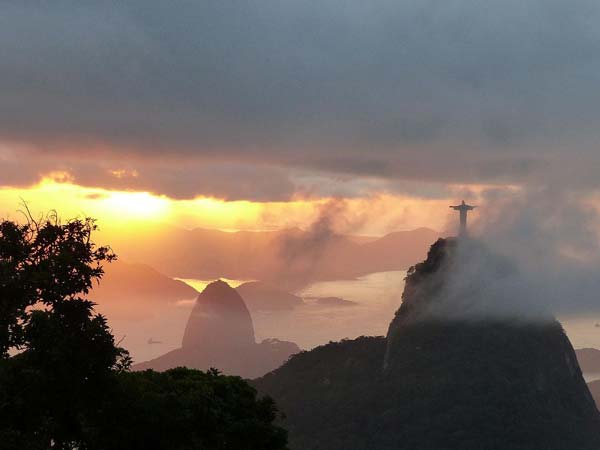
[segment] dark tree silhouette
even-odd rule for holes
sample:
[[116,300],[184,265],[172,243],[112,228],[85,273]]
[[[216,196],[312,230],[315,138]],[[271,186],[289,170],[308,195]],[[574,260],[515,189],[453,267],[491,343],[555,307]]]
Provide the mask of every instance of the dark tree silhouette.
[[70,220],[63,224],[54,212],[36,221],[26,208],[25,216],[27,221],[23,224],[7,220],[0,222],[0,357],[6,358],[10,348],[20,349],[26,347],[24,329],[30,323],[31,313],[27,309],[36,306],[46,307],[51,311],[69,301],[79,301],[103,275],[102,262],[110,262],[117,257],[109,247],[97,246],[91,241],[92,232],[98,230],[95,220],[90,218]]
[[102,392],[112,382],[114,373],[127,368],[130,362],[127,352],[116,345],[105,318],[93,311],[93,303],[85,299],[85,295],[103,275],[102,262],[109,262],[117,258],[109,247],[97,247],[90,238],[97,227],[93,218],[75,219],[62,223],[54,213],[36,221],[26,209],[26,224],[21,224],[6,220],[0,223],[0,378],[0,422],[3,430],[0,438],[6,447],[11,445],[16,448],[53,448],[60,449],[85,448],[86,418],[97,404]]
[[162,374],[150,371],[139,373],[128,372],[131,361],[127,352],[116,344],[104,317],[94,311],[94,304],[85,297],[103,275],[102,262],[112,262],[116,257],[109,247],[96,246],[90,238],[97,227],[92,218],[70,220],[63,224],[54,213],[35,221],[26,208],[26,223],[22,224],[7,220],[0,222],[0,449],[5,450],[128,450],[143,449],[178,450],[202,448],[208,450],[284,450],[287,440],[285,431],[273,425],[277,411],[271,399],[257,399],[256,391],[240,378],[223,376],[213,371],[208,373],[179,369]]
[[245,381],[238,377],[226,376],[213,369],[206,372],[183,368],[175,368],[161,373],[150,370],[142,372],[129,372],[121,374],[115,392],[110,395],[111,400],[100,422],[94,448],[110,450],[189,450],[203,449],[218,450],[284,450],[287,443],[287,431],[272,424],[278,414],[273,401],[269,398],[258,398],[256,391]]

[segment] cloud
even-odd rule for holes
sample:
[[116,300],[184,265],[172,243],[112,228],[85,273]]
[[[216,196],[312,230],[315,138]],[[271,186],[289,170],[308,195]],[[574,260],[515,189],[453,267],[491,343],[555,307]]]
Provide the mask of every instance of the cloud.
[[482,198],[484,211],[470,228],[474,239],[462,238],[447,241],[445,245],[435,244],[431,250],[427,266],[417,267],[417,276],[413,276],[403,299],[414,306],[422,299],[430,299],[417,308],[408,307],[405,312],[415,319],[471,320],[476,319],[547,320],[555,314],[563,318],[581,317],[600,312],[599,292],[600,246],[598,239],[598,212],[587,205],[587,201],[573,192],[543,188],[500,193],[496,191],[489,197],[485,192]]
[[345,216],[348,206],[346,202],[340,199],[333,199],[320,206],[318,215],[305,233],[300,231],[293,233],[289,233],[283,236],[279,242],[279,256],[283,259],[287,266],[291,266],[298,262],[313,268],[323,254],[329,245],[342,238],[340,231],[340,222],[344,222],[344,228],[346,232],[348,228],[347,220]]
[[[521,314],[526,314],[527,310],[544,308],[559,314],[578,314],[600,311],[598,296],[600,290],[600,281],[597,275],[600,271],[600,243],[598,239],[598,211],[590,205],[589,198],[583,197],[577,191],[545,187],[507,192],[493,191],[482,195],[483,210],[473,228],[475,233],[495,252],[506,257],[515,264],[517,270],[512,277],[500,278],[487,273],[488,284],[496,289],[490,293],[490,311],[510,308]],[[475,262],[481,279],[486,279],[485,265]]]
[[154,160],[133,163],[116,159],[111,160],[79,159],[60,159],[48,157],[38,158],[17,158],[0,162],[0,177],[4,185],[18,187],[30,186],[44,179],[51,179],[58,182],[68,182],[84,186],[118,190],[128,190],[143,191],[166,196],[175,199],[189,199],[200,195],[226,200],[283,201],[291,199],[298,190],[293,181],[281,168],[255,165],[216,163],[205,163],[198,161],[163,162]]
[[[206,194],[224,198],[287,199],[299,188],[288,173],[320,174],[334,180],[339,176],[385,180],[422,180],[440,183],[545,183],[549,177],[585,189],[598,187],[600,154],[597,150],[600,100],[596,77],[600,70],[600,5],[592,0],[526,0],[487,4],[473,0],[444,2],[375,0],[371,2],[332,0],[237,2],[205,2],[141,0],[94,2],[57,1],[53,2],[3,2],[0,9],[0,140],[20,165],[34,167],[17,174],[8,167],[17,163],[0,160],[2,173],[14,173],[2,183],[13,184],[39,178],[39,172],[69,169],[82,183],[150,190],[180,198]],[[109,171],[138,171],[138,177],[111,177]],[[224,181],[228,178],[240,184],[237,188]]]

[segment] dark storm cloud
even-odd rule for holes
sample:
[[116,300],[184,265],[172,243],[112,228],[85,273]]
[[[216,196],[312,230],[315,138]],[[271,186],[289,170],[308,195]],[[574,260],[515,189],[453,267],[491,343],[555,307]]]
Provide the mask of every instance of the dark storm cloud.
[[[600,4],[592,0],[509,0],[504,2],[411,0],[405,1],[376,0],[367,2],[334,0],[278,1],[175,1],[74,2],[58,1],[1,2],[0,14],[0,138],[11,148],[27,147],[16,158],[27,165],[40,160],[53,169],[69,164],[83,182],[112,186],[121,183],[179,197],[223,190],[222,197],[287,198],[295,188],[281,169],[367,177],[416,179],[443,182],[516,182],[554,179],[587,187],[597,185],[596,168],[600,166],[598,121],[600,117]],[[99,159],[121,162],[138,170],[138,177],[109,177]],[[238,189],[226,185],[227,178],[242,184]],[[22,181],[36,175],[20,173]]]
[[17,159],[0,159],[0,179],[4,185],[24,187],[35,183],[45,176],[60,181],[66,181],[85,186],[121,190],[135,190],[167,195],[176,199],[188,199],[200,195],[228,200],[282,201],[289,200],[298,190],[287,174],[280,168],[251,165],[216,163],[209,164],[193,161],[158,161],[152,160],[134,163],[117,159],[95,161],[93,157],[86,161],[80,159],[63,161],[52,158],[34,158],[25,165],[19,163]]

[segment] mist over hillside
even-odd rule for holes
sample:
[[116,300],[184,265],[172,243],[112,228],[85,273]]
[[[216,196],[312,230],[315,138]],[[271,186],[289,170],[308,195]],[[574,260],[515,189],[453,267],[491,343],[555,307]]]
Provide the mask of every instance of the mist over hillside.
[[[514,298],[507,304],[497,304],[518,292],[529,293],[518,281],[519,273],[509,260],[496,254],[480,242],[466,238],[439,240],[431,248],[426,259],[409,270],[402,303],[392,320],[386,338],[364,338],[330,344],[296,356],[280,368],[254,382],[260,391],[272,395],[286,414],[285,425],[290,431],[290,447],[294,450],[310,448],[315,450],[420,449],[512,449],[535,450],[596,449],[600,444],[600,416],[584,380],[574,351],[560,324],[536,302],[532,306],[526,298]],[[498,286],[513,286],[505,292]]]

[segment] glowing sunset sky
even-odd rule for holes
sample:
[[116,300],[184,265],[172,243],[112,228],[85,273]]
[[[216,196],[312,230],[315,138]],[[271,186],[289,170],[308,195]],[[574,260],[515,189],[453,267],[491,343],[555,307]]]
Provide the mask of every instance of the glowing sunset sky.
[[[242,200],[230,201],[200,196],[193,199],[173,199],[164,195],[132,190],[114,190],[81,186],[64,179],[44,178],[34,185],[20,188],[6,187],[0,190],[0,202],[3,216],[18,218],[22,200],[37,214],[55,207],[64,218],[90,216],[98,219],[102,228],[117,232],[125,227],[151,227],[155,225],[166,224],[190,229],[198,227],[219,229],[227,231],[248,230],[270,230],[297,227],[306,228],[317,218],[323,206],[333,202],[340,202],[339,232],[372,235],[379,235],[396,230],[411,229],[426,225],[441,230],[445,228],[450,214],[446,209],[449,200],[445,198],[432,199],[385,193],[371,193],[367,196],[346,199],[324,197],[291,199],[287,201],[262,201]],[[455,192],[464,193],[464,189],[456,187]]]
[[15,214],[21,196],[37,211],[56,207],[63,216],[90,214],[111,225],[141,221],[224,229],[269,229],[310,224],[322,204],[333,199],[345,199],[341,231],[372,235],[421,226],[444,229],[449,216],[448,203],[462,199],[489,204],[515,185],[526,190],[552,187],[587,199],[598,195],[600,162],[599,137],[600,5],[592,0],[576,0],[576,5],[545,0],[511,1],[491,5],[465,0],[451,2],[409,1],[201,2],[159,2],[154,0],[86,3],[62,0],[48,3],[4,2],[0,10],[0,210],[5,217]]

